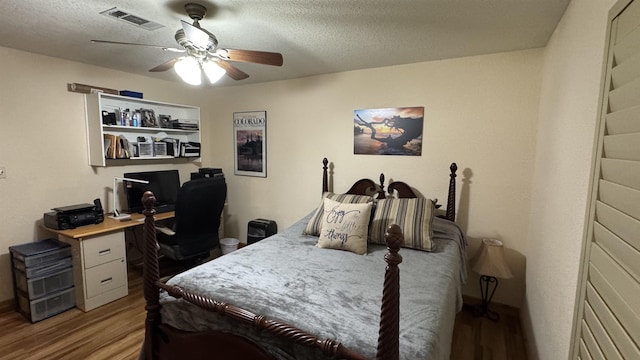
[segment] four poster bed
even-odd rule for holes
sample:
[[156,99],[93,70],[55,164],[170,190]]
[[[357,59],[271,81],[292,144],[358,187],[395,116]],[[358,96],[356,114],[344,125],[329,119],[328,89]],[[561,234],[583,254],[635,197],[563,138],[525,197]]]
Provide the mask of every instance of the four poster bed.
[[[461,286],[466,280],[465,240],[461,230],[454,222],[456,164],[451,165],[447,210],[442,218],[434,216],[436,202],[418,197],[408,184],[393,181],[384,191],[384,175],[380,175],[380,185],[368,179],[360,179],[344,194],[328,193],[327,159],[323,160],[323,202],[316,210],[282,232],[179,274],[164,284],[159,279],[152,193],[147,192],[143,198],[145,209],[144,295],[147,305],[146,331],[141,358],[152,359],[449,359],[455,314],[462,308]],[[354,229],[362,234],[364,228],[365,251],[361,252],[362,236],[343,233]],[[401,262],[403,272],[400,278],[398,266]]]

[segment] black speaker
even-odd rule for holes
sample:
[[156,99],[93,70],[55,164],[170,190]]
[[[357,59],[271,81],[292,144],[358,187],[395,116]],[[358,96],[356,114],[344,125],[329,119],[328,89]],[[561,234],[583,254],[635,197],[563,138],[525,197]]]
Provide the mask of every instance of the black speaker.
[[224,179],[224,175],[221,168],[200,168],[198,172],[191,173],[191,180],[203,178],[211,178]]
[[247,238],[247,243],[248,245],[252,244],[277,233],[277,226],[276,222],[272,220],[262,219],[256,219],[249,221],[248,225]]

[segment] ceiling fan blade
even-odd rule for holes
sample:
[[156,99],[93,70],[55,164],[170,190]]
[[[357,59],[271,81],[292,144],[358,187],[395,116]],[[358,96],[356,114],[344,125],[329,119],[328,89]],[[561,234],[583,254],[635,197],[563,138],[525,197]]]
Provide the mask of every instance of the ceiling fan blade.
[[92,43],[117,44],[115,45],[126,45],[141,46],[157,48],[164,50],[164,51],[177,52],[181,53],[186,51],[184,49],[180,49],[161,46],[148,44],[135,43],[123,42],[112,41],[102,40],[91,40]]
[[166,71],[172,68],[179,58],[176,58],[169,60],[164,63],[157,66],[149,70],[151,72],[159,72]]
[[188,23],[181,19],[183,29],[186,37],[193,45],[204,50],[208,50],[211,46],[209,34],[200,28],[195,26]]
[[213,54],[224,60],[256,63],[277,66],[282,66],[283,62],[283,56],[279,53],[260,51],[233,49],[220,49]]
[[245,79],[249,77],[250,76],[241,70],[230,64],[225,61],[220,61],[216,63],[227,72],[225,74],[235,80],[241,80]]

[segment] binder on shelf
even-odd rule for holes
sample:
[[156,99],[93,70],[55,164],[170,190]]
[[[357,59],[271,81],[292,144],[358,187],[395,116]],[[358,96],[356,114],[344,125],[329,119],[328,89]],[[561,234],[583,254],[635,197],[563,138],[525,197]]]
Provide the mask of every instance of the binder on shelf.
[[121,135],[117,137],[116,156],[116,158],[123,159],[127,159],[131,157],[130,147],[129,142],[125,136]]
[[180,156],[183,157],[199,157],[200,155],[200,143],[194,142],[189,142],[185,143],[181,143],[181,151]]
[[117,136],[113,134],[104,134],[104,140],[105,158],[110,159],[115,159],[116,157],[116,150],[118,141],[117,140]]
[[161,140],[163,141],[167,144],[166,147],[166,155],[170,156],[179,157],[180,155],[180,141],[179,139],[171,138],[165,138]]

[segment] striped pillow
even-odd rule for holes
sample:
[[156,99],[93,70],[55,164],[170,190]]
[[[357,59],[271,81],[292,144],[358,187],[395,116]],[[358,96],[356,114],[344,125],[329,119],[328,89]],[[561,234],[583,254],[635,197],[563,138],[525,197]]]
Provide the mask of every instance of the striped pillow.
[[341,194],[337,194],[329,192],[325,192],[321,201],[313,216],[312,216],[303,232],[306,235],[319,236],[320,234],[321,222],[324,211],[324,199],[326,198],[342,203],[366,203],[374,201],[371,196],[361,195]]
[[433,200],[422,198],[403,198],[401,199],[383,199],[378,201],[375,211],[369,234],[369,241],[372,243],[385,245],[384,235],[389,225],[396,224],[401,228],[404,236],[404,243],[401,245],[404,247],[428,251],[432,251],[432,244],[431,239],[433,231],[432,228],[435,206]]

